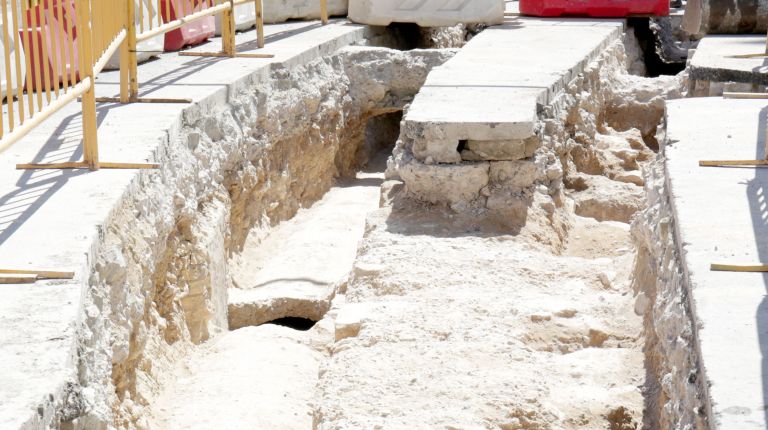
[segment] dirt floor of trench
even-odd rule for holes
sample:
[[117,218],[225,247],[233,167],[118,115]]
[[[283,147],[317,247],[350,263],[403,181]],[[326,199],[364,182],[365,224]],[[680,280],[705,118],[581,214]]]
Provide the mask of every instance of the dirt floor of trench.
[[381,155],[375,167],[332,189],[322,200],[276,228],[260,245],[247,246],[233,275],[238,281],[267,286],[274,280],[287,296],[296,285],[285,284],[285,271],[315,271],[315,278],[306,282],[323,283],[338,291],[328,314],[307,332],[270,324],[246,327],[226,333],[200,346],[178,367],[174,383],[166,387],[151,411],[155,425],[165,429],[214,428],[311,429],[396,428],[500,428],[504,429],[589,428],[631,429],[642,423],[644,371],[642,318],[635,315],[630,279],[634,255],[628,224],[575,216],[569,239],[561,255],[524,236],[495,235],[491,226],[476,226],[483,234],[456,228],[451,216],[412,207],[378,209],[382,181]]

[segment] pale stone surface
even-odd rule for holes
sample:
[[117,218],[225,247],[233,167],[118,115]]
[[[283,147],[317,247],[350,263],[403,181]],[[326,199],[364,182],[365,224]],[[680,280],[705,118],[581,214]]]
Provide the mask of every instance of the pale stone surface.
[[294,218],[279,225],[266,239],[260,238],[258,230],[253,230],[246,241],[244,250],[233,258],[232,266],[234,287],[229,290],[229,326],[231,331],[249,325],[257,325],[282,317],[301,317],[319,321],[330,308],[337,286],[347,275],[355,257],[359,238],[363,233],[366,213],[378,208],[379,194],[379,181],[384,175],[358,172],[358,180],[349,180],[340,187],[334,187],[319,201],[310,208],[300,210]]
[[[320,16],[320,0],[264,0],[264,19],[266,23],[276,23],[283,22],[290,19],[318,19]],[[347,16],[348,0],[328,0],[328,12],[330,16]]]
[[766,260],[765,250],[768,245],[768,233],[765,228],[765,185],[768,180],[763,170],[750,168],[706,168],[698,166],[698,160],[763,159],[765,152],[765,138],[766,102],[759,100],[727,100],[712,98],[695,98],[668,103],[668,139],[664,151],[664,167],[668,176],[666,189],[671,207],[668,221],[683,275],[682,282],[689,294],[687,305],[695,317],[691,330],[685,336],[693,341],[691,348],[699,355],[700,375],[702,379],[704,403],[700,406],[711,418],[713,427],[727,429],[761,429],[766,427],[766,357],[768,322],[766,316],[766,282],[763,274],[719,272],[710,271],[710,264],[764,264]]
[[304,430],[312,427],[312,401],[319,368],[324,356],[306,344],[307,334],[279,326],[248,327],[226,334],[209,342],[185,359],[185,363],[176,370],[175,381],[167,387],[154,405],[149,422],[153,428],[172,430],[207,430],[211,429],[236,430],[245,428],[260,429]]
[[[623,28],[623,21],[547,20],[520,18],[496,27],[491,27],[475,37],[451,60],[431,73],[405,117],[404,135],[413,140],[413,154],[418,161],[424,163],[458,163],[463,158],[457,151],[459,141],[503,141],[533,139],[536,135],[539,110],[564,90],[565,86],[611,43],[619,39]],[[491,143],[486,143],[483,150],[488,156],[484,157],[476,151],[468,154],[470,160],[482,159],[491,160],[521,158],[504,154],[504,148],[490,150]],[[531,153],[530,148],[526,148],[525,154]],[[569,40],[568,45],[561,42],[565,39]]]
[[499,0],[476,0],[459,2],[452,0],[427,0],[415,2],[404,0],[349,0],[349,19],[354,22],[371,25],[386,26],[392,23],[415,23],[423,27],[430,27],[451,26],[462,23],[468,24],[477,23],[498,24],[502,23],[504,16],[504,2]]
[[[764,58],[732,58],[736,55],[749,54],[757,54],[765,52],[766,39],[764,35],[712,35],[704,37],[699,43],[689,62],[688,68],[691,81],[704,81],[718,83],[727,83],[731,82],[761,85],[768,85],[768,68]],[[723,94],[721,89],[718,94]],[[704,95],[710,95],[709,91]]]
[[[644,379],[640,317],[633,315],[629,279],[632,259],[626,227],[620,234],[626,250],[618,253],[608,241],[586,253],[578,250],[580,240],[574,239],[572,245],[577,256],[554,256],[544,244],[494,232],[492,226],[477,220],[465,228],[454,224],[452,218],[401,203],[371,215],[355,266],[369,269],[355,270],[337,318],[337,340],[320,376],[314,428],[319,430],[362,429],[455,429],[640,428],[643,406],[641,389]],[[614,289],[605,289],[598,274],[616,270]],[[338,333],[338,326],[358,330],[357,336],[347,337],[353,331]]]

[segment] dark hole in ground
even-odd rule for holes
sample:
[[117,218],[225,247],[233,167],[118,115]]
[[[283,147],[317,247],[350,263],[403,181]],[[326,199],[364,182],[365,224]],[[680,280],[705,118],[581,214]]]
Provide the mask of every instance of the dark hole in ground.
[[308,331],[318,322],[313,320],[305,318],[297,317],[285,317],[277,319],[264,323],[265,324],[270,324],[277,325],[290,328],[295,330],[302,331]]
[[629,18],[628,25],[633,28],[643,53],[643,57],[646,67],[648,77],[657,77],[663,75],[677,75],[685,69],[685,62],[673,63],[665,62],[659,53],[661,49],[659,45],[661,42],[651,28],[649,18]]

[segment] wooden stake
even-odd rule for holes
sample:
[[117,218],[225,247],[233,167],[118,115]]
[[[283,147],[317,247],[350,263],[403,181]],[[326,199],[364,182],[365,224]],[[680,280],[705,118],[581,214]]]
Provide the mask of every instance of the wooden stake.
[[764,99],[768,98],[768,93],[756,93],[734,92],[723,92],[723,98],[728,99]]
[[[159,104],[188,104],[194,101],[191,99],[185,99],[163,98],[149,98],[129,97],[128,103],[136,103]],[[97,97],[96,100],[97,103],[122,103],[122,99],[119,97]]]
[[[47,170],[70,169],[90,169],[90,164],[83,162],[63,162],[61,163],[42,163],[38,164],[34,163],[26,164],[16,164],[16,170]],[[107,169],[157,169],[161,166],[159,164],[143,163],[124,163],[104,162],[99,164],[100,168]]]
[[73,279],[75,274],[74,272],[45,271],[27,270],[5,269],[0,269],[0,275],[33,275],[37,277],[37,279]]
[[740,54],[727,56],[724,58],[742,59],[746,59],[759,58],[768,57],[768,54],[764,53],[755,53],[751,54]]
[[699,161],[699,166],[704,167],[757,167],[768,166],[768,160],[709,160],[707,161]]
[[711,271],[737,272],[750,273],[768,273],[768,265],[737,265],[715,264],[711,264]]
[[181,52],[177,55],[181,56],[198,57],[216,57],[239,58],[274,58],[274,54],[266,54],[244,53],[236,53],[229,55],[223,52]]
[[0,284],[31,284],[35,283],[38,279],[35,275],[9,275],[7,276],[0,276]]

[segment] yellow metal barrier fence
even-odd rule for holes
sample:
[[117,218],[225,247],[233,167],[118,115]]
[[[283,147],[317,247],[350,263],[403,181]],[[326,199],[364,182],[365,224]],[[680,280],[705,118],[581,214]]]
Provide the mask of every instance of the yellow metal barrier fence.
[[[96,101],[105,101],[166,103],[180,101],[169,99],[139,99],[138,91],[137,43],[168,32],[213,15],[222,14],[222,52],[181,54],[199,56],[269,58],[270,54],[236,53],[234,7],[252,2],[255,6],[258,47],[264,48],[263,0],[144,0],[137,3],[133,0],[0,0],[0,59],[0,96],[4,102],[0,126],[0,153],[12,145],[57,111],[78,98],[82,101],[83,161],[45,164],[18,164],[18,169],[121,168],[157,168],[156,164],[100,162],[97,137]],[[97,99],[94,92],[95,78],[120,48],[120,98]],[[327,0],[319,0],[323,25],[328,22]]]
[[[3,117],[0,123],[0,150],[7,148],[61,108],[79,97],[83,98],[83,119],[84,153],[83,162],[58,164],[55,168],[70,167],[98,168],[98,149],[95,133],[96,127],[95,102],[88,103],[94,99],[94,76],[100,72],[108,59],[118,48],[127,36],[122,19],[111,12],[105,2],[97,0],[3,0],[0,15],[2,26],[1,34],[3,67],[2,95],[4,100]],[[48,168],[52,165],[19,165],[20,168],[40,167]],[[116,4],[123,4],[128,0],[111,0]]]

